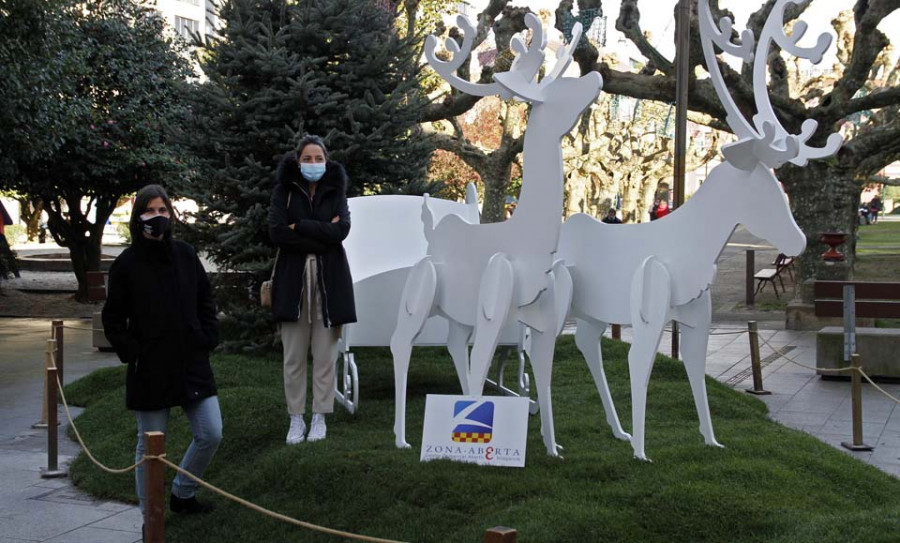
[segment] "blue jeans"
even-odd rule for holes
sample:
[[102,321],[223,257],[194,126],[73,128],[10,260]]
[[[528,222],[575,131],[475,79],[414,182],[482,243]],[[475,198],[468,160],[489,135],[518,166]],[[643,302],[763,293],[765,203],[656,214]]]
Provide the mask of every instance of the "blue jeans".
[[[222,438],[222,420],[217,396],[212,396],[183,406],[184,411],[190,423],[193,439],[179,467],[200,478],[209,464]],[[145,451],[144,432],[155,431],[166,433],[170,408],[150,411],[135,411],[138,430],[138,438],[136,450],[136,462],[142,459]],[[178,472],[173,482],[172,495],[185,499],[193,497],[199,484]],[[144,466],[142,463],[136,470],[136,491],[139,499],[141,512],[144,512]]]

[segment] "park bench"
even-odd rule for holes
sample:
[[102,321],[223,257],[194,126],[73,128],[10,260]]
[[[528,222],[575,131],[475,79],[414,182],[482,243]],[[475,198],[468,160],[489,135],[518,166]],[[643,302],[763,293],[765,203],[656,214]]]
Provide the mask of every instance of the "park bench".
[[[895,379],[900,377],[900,328],[855,327],[855,318],[900,318],[900,283],[851,281],[816,281],[814,285],[814,304],[816,317],[843,317],[851,325],[846,327],[830,326],[822,328],[817,334],[817,369],[831,369],[846,366],[847,355],[844,343],[850,343],[849,351],[860,354],[866,372],[872,376]],[[854,304],[844,304],[844,286],[852,285]]]
[[782,291],[786,291],[781,273],[787,272],[793,282],[792,268],[793,264],[793,258],[780,253],[772,264],[775,268],[766,268],[754,274],[754,279],[758,280],[754,296],[760,293],[766,283],[771,283],[772,287],[775,292],[777,298],[780,298],[778,291],[778,287],[776,280],[780,283]]

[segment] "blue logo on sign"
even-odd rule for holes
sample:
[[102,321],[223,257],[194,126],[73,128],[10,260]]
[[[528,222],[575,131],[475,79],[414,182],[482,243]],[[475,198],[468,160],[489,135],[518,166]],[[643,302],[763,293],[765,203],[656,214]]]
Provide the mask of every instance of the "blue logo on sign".
[[491,441],[493,431],[494,403],[490,401],[481,402],[468,400],[454,402],[454,418],[455,426],[452,433],[453,442],[470,443],[487,443]]

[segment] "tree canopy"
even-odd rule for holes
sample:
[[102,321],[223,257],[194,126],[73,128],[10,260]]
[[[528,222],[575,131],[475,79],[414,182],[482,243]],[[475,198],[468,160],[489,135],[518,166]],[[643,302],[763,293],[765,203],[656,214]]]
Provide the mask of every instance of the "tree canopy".
[[[430,189],[424,182],[431,147],[416,123],[425,102],[419,90],[417,36],[401,37],[394,26],[396,14],[390,2],[340,0],[288,2],[284,0],[231,0],[223,4],[218,14],[222,25],[217,35],[198,44],[201,68],[208,80],[200,85],[191,100],[193,112],[191,146],[198,160],[196,177],[180,191],[199,203],[193,235],[221,269],[231,272],[257,272],[257,280],[264,279],[274,254],[267,234],[266,217],[278,159],[308,133],[323,136],[332,160],[343,163],[350,177],[349,196],[390,192],[420,193]],[[264,313],[242,298],[223,301],[228,313],[243,324],[237,327],[244,340],[257,338],[268,325]]]
[[0,99],[5,105],[0,111],[0,187],[42,201],[49,218],[49,231],[57,243],[69,249],[79,283],[78,298],[86,299],[86,271],[99,270],[101,238],[105,224],[120,198],[149,183],[169,184],[186,175],[186,161],[169,136],[183,126],[186,112],[181,97],[191,69],[177,42],[164,33],[164,20],[152,9],[127,0],[109,0],[84,4],[66,0],[4,0],[0,22],[0,64],[7,70],[0,84]]

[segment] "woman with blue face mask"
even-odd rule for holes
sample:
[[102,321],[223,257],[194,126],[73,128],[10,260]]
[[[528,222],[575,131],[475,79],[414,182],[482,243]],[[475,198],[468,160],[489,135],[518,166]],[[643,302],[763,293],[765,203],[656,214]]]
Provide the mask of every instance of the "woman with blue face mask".
[[[290,423],[286,441],[290,445],[321,440],[326,437],[325,415],[333,412],[335,379],[334,375],[342,324],[356,322],[352,277],[342,242],[350,231],[350,216],[346,195],[348,176],[340,164],[329,160],[326,146],[319,136],[308,135],[301,139],[295,151],[287,153],[281,160],[276,171],[276,184],[271,198],[268,219],[270,238],[278,248],[273,274],[272,295],[272,314],[279,328],[284,351],[284,387]],[[308,430],[305,422],[307,378],[307,356],[312,356],[313,412]]]

